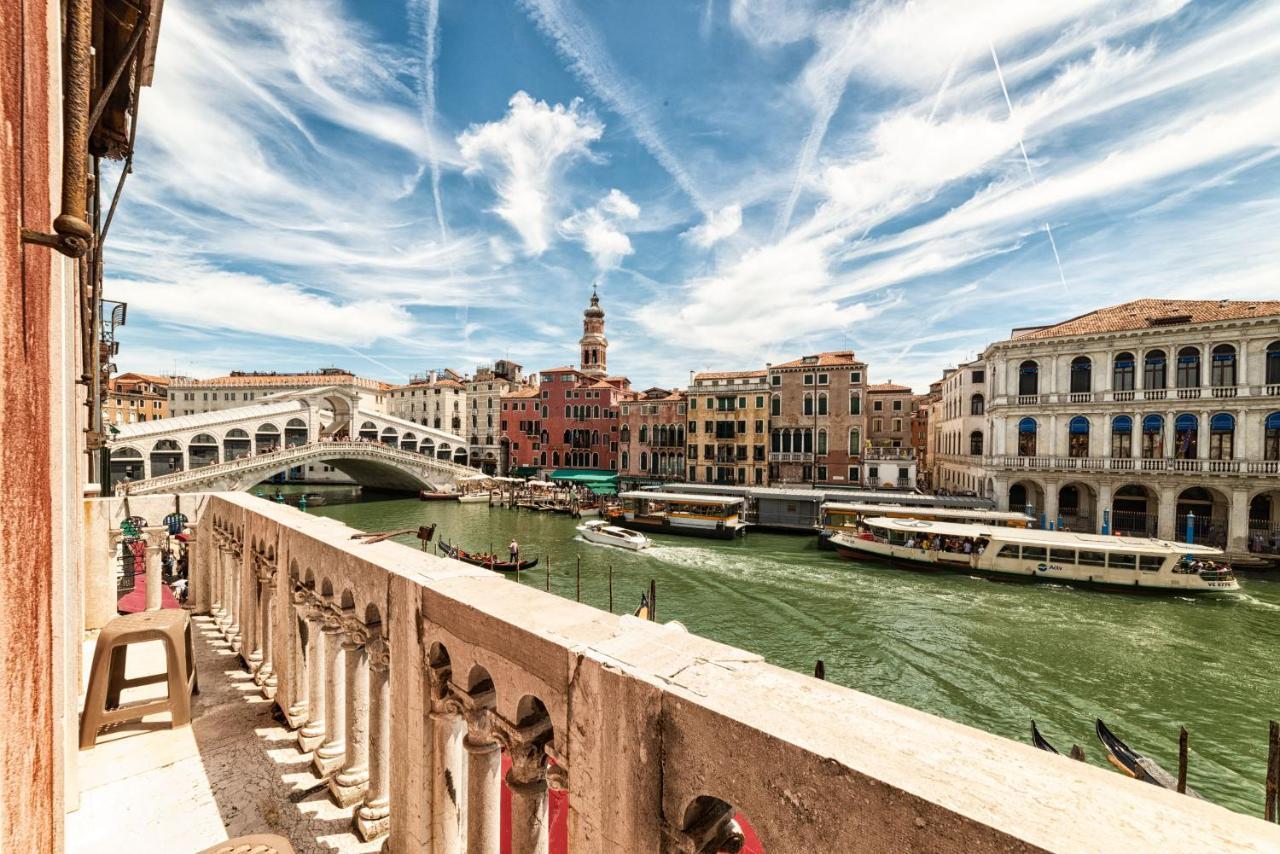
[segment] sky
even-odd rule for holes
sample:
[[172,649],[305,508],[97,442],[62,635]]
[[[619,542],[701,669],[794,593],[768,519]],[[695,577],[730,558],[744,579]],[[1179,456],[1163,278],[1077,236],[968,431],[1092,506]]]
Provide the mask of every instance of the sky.
[[118,369],[208,377],[232,370],[305,370],[336,365],[392,383],[436,367],[466,370],[506,357],[534,370],[575,362],[582,311],[596,285],[606,312],[610,372],[628,375],[636,387],[686,385],[690,370],[742,370],[825,350],[854,349],[874,382],[905,382],[918,390],[1018,326],[1045,324],[1137,297],[1280,299],[1280,3],[1167,0],[994,0],[834,3],[805,0],[278,0],[226,3],[166,0],[153,87],[142,91],[138,154],[106,246],[106,298],[129,302]]

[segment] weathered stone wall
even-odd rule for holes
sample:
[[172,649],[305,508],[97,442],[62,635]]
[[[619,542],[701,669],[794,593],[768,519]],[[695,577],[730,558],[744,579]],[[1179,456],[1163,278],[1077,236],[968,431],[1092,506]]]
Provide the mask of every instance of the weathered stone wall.
[[[192,580],[196,602],[208,602],[243,657],[267,688],[303,741],[308,738],[307,679],[325,674],[303,651],[303,635],[322,628],[330,657],[340,636],[347,666],[369,667],[369,692],[362,679],[320,680],[328,702],[346,709],[348,741],[334,757],[333,797],[346,797],[343,774],[368,787],[355,818],[361,834],[390,832],[386,851],[491,850],[474,842],[488,831],[474,819],[496,808],[498,770],[483,757],[499,744],[512,759],[512,851],[533,851],[546,842],[547,787],[569,791],[569,846],[574,852],[695,851],[731,830],[737,812],[749,819],[769,853],[814,851],[1205,850],[1276,850],[1280,828],[845,688],[771,666],[754,654],[690,635],[676,624],[659,625],[607,613],[514,583],[505,577],[389,542],[361,544],[344,525],[241,494],[219,494],[205,503],[197,533],[202,556]],[[335,744],[331,728],[313,737]]]

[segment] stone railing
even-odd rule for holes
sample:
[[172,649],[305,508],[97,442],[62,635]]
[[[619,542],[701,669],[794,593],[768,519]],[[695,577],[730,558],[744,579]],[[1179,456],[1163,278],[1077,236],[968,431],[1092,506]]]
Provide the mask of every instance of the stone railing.
[[984,466],[995,468],[1022,470],[1118,472],[1159,472],[1234,475],[1280,475],[1280,461],[1160,458],[1040,456],[1021,456],[999,455],[981,458]]
[[812,453],[806,452],[770,452],[768,456],[770,462],[783,463],[809,463],[813,461],[814,457]]
[[[195,610],[210,614],[285,718],[335,802],[350,809],[356,831],[367,840],[385,834],[389,852],[547,852],[549,789],[568,793],[568,851],[709,852],[738,850],[743,817],[770,853],[858,850],[920,850],[970,853],[1021,850],[1277,850],[1280,829],[1244,816],[766,663],[760,656],[691,635],[677,624],[660,625],[602,611],[527,587],[509,578],[392,543],[361,544],[342,524],[239,493],[210,494],[200,516],[191,587]],[[512,802],[505,832],[499,802],[504,782]],[[499,776],[504,752],[511,770]]]
[[473,475],[477,470],[466,465],[376,442],[343,440],[339,441],[324,441],[285,447],[265,453],[238,457],[223,462],[170,473],[135,482],[129,487],[132,494],[155,493],[209,480],[219,476],[251,471],[273,471],[312,459],[327,458],[349,459],[367,457],[396,462],[415,467],[427,467],[433,470],[452,475]]
[[1239,385],[1123,390],[1107,389],[1090,392],[1043,393],[1023,395],[1015,394],[994,395],[990,404],[994,407],[1011,406],[1034,406],[1054,403],[1061,404],[1074,404],[1100,402],[1127,402],[1137,400],[1164,400],[1168,399],[1191,400],[1205,398],[1251,398],[1280,396],[1280,384]]

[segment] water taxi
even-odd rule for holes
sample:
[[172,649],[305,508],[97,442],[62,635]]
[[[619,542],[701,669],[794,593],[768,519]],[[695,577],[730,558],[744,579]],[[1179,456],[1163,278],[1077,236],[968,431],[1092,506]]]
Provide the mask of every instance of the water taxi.
[[742,509],[745,499],[741,497],[721,495],[700,495],[644,490],[620,493],[621,504],[607,512],[607,521],[618,526],[641,531],[722,539],[732,539],[745,533],[748,524],[742,519]]
[[836,533],[830,541],[841,556],[852,559],[876,559],[908,568],[959,572],[1005,579],[1058,582],[1107,589],[1134,591],[1168,591],[1195,593],[1236,591],[1240,588],[1221,550],[1198,545],[1151,539],[902,518],[879,517],[864,519],[861,533]]
[[602,520],[596,519],[577,526],[576,530],[582,535],[583,539],[593,543],[615,546],[635,551],[643,550],[651,545],[651,541],[642,533],[610,524]]
[[829,540],[835,533],[843,533],[855,535],[863,529],[864,519],[878,517],[920,519],[968,524],[983,524],[1024,528],[1030,528],[1036,520],[1022,512],[1001,511],[958,507],[912,506],[894,504],[859,502],[855,503],[827,502],[821,506],[819,528],[819,548],[832,549]]

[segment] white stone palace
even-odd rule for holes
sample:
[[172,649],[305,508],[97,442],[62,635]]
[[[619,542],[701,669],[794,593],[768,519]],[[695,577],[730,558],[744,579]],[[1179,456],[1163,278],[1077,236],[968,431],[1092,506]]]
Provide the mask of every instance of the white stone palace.
[[1014,330],[1009,339],[992,343],[978,359],[946,374],[935,481],[942,488],[969,489],[994,497],[1002,507],[1030,507],[1047,521],[1077,530],[1111,530],[1182,539],[1189,519],[1196,540],[1238,551],[1273,549],[1280,520],[1280,301],[1152,300],[1148,298],[1098,310],[1060,323]]

